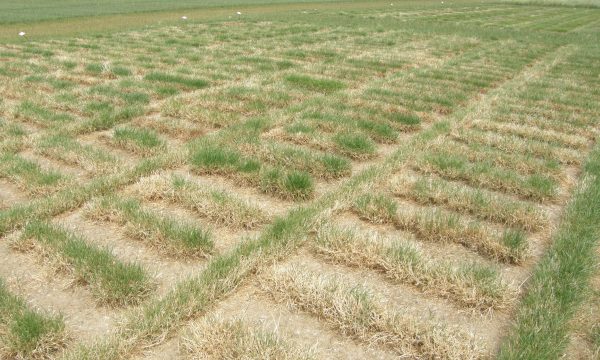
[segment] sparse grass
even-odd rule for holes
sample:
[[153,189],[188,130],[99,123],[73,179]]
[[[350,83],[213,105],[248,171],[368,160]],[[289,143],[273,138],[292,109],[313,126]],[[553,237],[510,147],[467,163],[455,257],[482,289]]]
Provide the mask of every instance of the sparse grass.
[[17,109],[15,116],[22,119],[38,123],[44,126],[54,126],[57,124],[62,124],[73,121],[73,117],[68,114],[54,111],[28,100],[27,101],[23,101]]
[[427,154],[416,166],[419,170],[429,173],[437,174],[451,179],[464,181],[472,185],[486,188],[494,190],[500,190],[510,194],[514,194],[526,198],[540,201],[552,199],[556,197],[557,185],[553,179],[547,176],[536,174],[523,176],[513,171],[496,167],[493,162],[489,161],[481,162],[470,162],[464,156],[443,152]]
[[415,178],[401,177],[394,180],[392,184],[392,190],[395,195],[414,200],[423,205],[443,205],[455,211],[467,213],[483,219],[502,223],[508,226],[521,228],[529,231],[540,230],[548,224],[542,211],[530,203],[522,202],[478,189],[447,181],[437,178],[427,177]]
[[520,263],[527,254],[527,240],[525,235],[522,231],[510,229],[499,233],[490,231],[479,223],[465,219],[455,214],[437,210],[426,210],[404,211],[397,215],[394,223],[398,228],[413,232],[421,239],[434,242],[452,242],[457,243],[492,258],[511,263]]
[[127,127],[119,127],[114,130],[113,139],[118,145],[138,153],[147,154],[153,154],[164,149],[166,147],[164,140],[160,139],[156,133],[150,130]]
[[270,359],[293,360],[306,360],[315,358],[310,350],[299,349],[290,344],[288,340],[275,333],[247,323],[240,319],[227,320],[211,318],[193,327],[183,341],[183,349],[187,358],[198,359],[243,359],[254,360]]
[[267,222],[267,215],[257,206],[234,196],[224,191],[206,187],[184,178],[176,176],[161,175],[157,178],[145,178],[136,184],[136,193],[148,200],[166,200],[175,204],[181,204],[202,216],[220,225],[253,229]]
[[292,168],[299,171],[305,171],[316,177],[327,180],[332,179],[337,179],[349,175],[351,171],[350,162],[345,158],[330,154],[306,150],[298,147],[282,145],[275,143],[269,146],[251,150],[258,157],[265,161],[277,166]]
[[476,354],[480,351],[471,341],[467,335],[456,329],[445,329],[438,327],[430,320],[418,319],[406,313],[398,313],[384,307],[371,290],[363,286],[352,284],[340,277],[320,275],[314,273],[307,269],[298,267],[280,268],[273,273],[264,275],[261,285],[265,292],[277,300],[287,303],[290,307],[305,311],[323,319],[345,335],[368,343],[386,346],[404,356],[420,357],[441,356],[450,359],[462,359],[467,354]]
[[376,194],[363,194],[356,199],[353,205],[356,211],[361,218],[376,224],[393,223],[397,215],[398,207],[396,202],[389,195],[381,193]]
[[39,248],[45,257],[56,264],[57,270],[72,273],[77,282],[88,284],[99,302],[118,306],[135,304],[147,296],[152,287],[151,280],[144,270],[140,265],[123,263],[108,250],[95,247],[82,239],[59,227],[40,222],[32,222],[25,227],[20,240],[13,245],[22,250]]
[[103,174],[114,170],[114,166],[119,163],[118,159],[105,152],[99,150],[89,145],[83,145],[70,136],[62,134],[54,134],[47,137],[41,138],[36,145],[36,151],[44,155],[64,162],[70,165],[80,166],[86,170],[96,174]]
[[171,218],[161,216],[143,209],[138,201],[131,199],[118,199],[114,197],[105,197],[96,201],[86,209],[86,216],[96,220],[113,222],[123,225],[127,234],[171,256],[184,256],[205,257],[210,255],[213,251],[214,245],[210,232],[201,229],[193,225],[181,222]]
[[47,194],[58,189],[66,180],[65,176],[57,172],[43,170],[38,164],[26,159],[21,156],[12,154],[0,155],[0,176],[7,178],[24,190],[31,194]]
[[422,250],[413,244],[392,239],[386,244],[382,238],[357,233],[351,229],[342,229],[329,225],[325,225],[318,230],[315,247],[315,251],[330,260],[351,266],[374,269],[382,273],[391,280],[412,285],[426,293],[450,299],[464,306],[479,308],[483,311],[493,308],[503,308],[512,303],[516,294],[502,281],[497,270],[488,266],[467,262],[458,266],[436,262],[428,259]]
[[20,358],[39,359],[48,358],[64,347],[67,339],[64,322],[61,316],[45,314],[30,309],[22,298],[11,294],[2,279],[0,279],[0,356],[8,358]]
[[456,214],[435,209],[413,209],[404,207],[399,210],[397,202],[387,194],[363,194],[352,204],[352,208],[357,214],[361,218],[375,224],[389,224],[414,233],[421,239],[434,242],[454,242],[477,251],[483,254],[502,261],[513,262],[519,262],[526,256],[527,244],[525,235],[522,231],[515,229],[509,229],[500,234],[489,231],[477,222],[465,219]]

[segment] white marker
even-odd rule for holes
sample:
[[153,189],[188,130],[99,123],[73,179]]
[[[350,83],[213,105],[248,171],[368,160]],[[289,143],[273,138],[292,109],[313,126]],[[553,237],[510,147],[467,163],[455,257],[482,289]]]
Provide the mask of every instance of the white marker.
[[241,15],[242,13],[238,11],[237,14],[237,15]]
[[20,36],[24,36],[27,34],[24,32],[19,32],[18,35]]
[[188,19],[187,16],[182,16],[181,19],[183,20],[187,20]]

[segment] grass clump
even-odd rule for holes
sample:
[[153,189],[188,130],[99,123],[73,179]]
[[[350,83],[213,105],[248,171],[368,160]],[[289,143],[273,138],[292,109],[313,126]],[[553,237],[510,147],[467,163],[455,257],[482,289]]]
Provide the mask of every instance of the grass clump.
[[214,251],[214,245],[210,232],[202,230],[193,225],[179,222],[174,219],[161,216],[143,209],[138,201],[131,199],[118,199],[114,197],[105,197],[96,201],[86,209],[86,216],[95,220],[115,222],[124,226],[127,234],[132,237],[147,243],[170,256],[207,257]]
[[326,225],[319,228],[314,251],[332,261],[341,263],[346,265],[377,270],[393,281],[409,284],[426,293],[449,299],[461,305],[476,308],[482,311],[504,308],[514,300],[515,294],[501,279],[498,273],[494,268],[474,263],[467,263],[458,267],[428,260],[426,256],[416,245],[407,242],[394,240],[387,244],[378,236],[364,236],[350,229],[343,229]]
[[556,197],[557,186],[556,182],[548,176],[535,174],[527,176],[523,176],[513,171],[496,167],[492,161],[478,162],[470,162],[463,156],[441,152],[439,153],[429,153],[422,158],[417,165],[419,169],[428,173],[432,173],[444,176],[450,179],[464,181],[475,186],[480,186],[494,190],[498,190],[517,195],[529,199],[540,201],[552,199]]
[[131,71],[129,68],[121,66],[115,66],[111,67],[111,72],[116,76],[122,77],[129,76],[133,73]]
[[261,171],[260,178],[260,187],[264,192],[278,194],[282,197],[298,200],[303,200],[312,197],[314,190],[314,184],[312,179],[308,173],[300,171],[295,171],[285,172],[278,168],[272,168]]
[[[126,264],[120,261],[107,249],[99,249],[87,243],[82,239],[56,226],[36,221],[28,224],[25,228],[17,245],[18,247],[23,248],[39,245],[49,258],[56,258],[62,269],[73,273],[79,282],[89,284],[95,296],[99,302],[118,306],[135,304],[148,295],[151,286],[149,278],[142,267],[136,264]],[[32,245],[31,241],[36,241]]]
[[12,154],[0,155],[0,176],[7,178],[16,184],[20,188],[33,195],[38,195],[47,194],[58,189],[66,180],[64,176],[57,172],[44,170],[37,164],[18,155]]
[[238,170],[239,168],[248,169],[252,167],[248,163],[244,163],[239,152],[215,146],[204,146],[192,153],[190,161],[192,165],[203,172],[225,174]]
[[430,358],[442,356],[449,359],[463,359],[466,354],[481,354],[481,352],[466,334],[455,329],[446,329],[413,317],[409,314],[395,312],[383,306],[381,301],[366,287],[350,283],[340,276],[332,276],[318,275],[304,268],[294,266],[277,269],[266,276],[261,285],[265,292],[277,300],[287,302],[291,307],[308,312],[324,320],[345,335],[368,343],[386,346],[399,354],[416,358]]
[[315,358],[311,351],[296,348],[276,333],[248,325],[240,319],[226,320],[211,318],[193,327],[183,341],[183,348],[186,354],[192,358],[223,359],[243,359],[254,360],[270,359],[293,360],[307,360]]
[[91,63],[85,66],[86,73],[87,72],[96,75],[103,73],[104,67],[102,64],[95,63]]
[[182,205],[200,215],[218,224],[249,229],[254,229],[268,221],[268,217],[259,207],[233,195],[227,192],[208,187],[182,177],[161,175],[155,178],[144,178],[136,184],[136,193],[149,200],[166,200],[172,203]]
[[365,135],[358,133],[340,133],[334,136],[333,141],[342,153],[356,159],[361,159],[368,158],[374,155],[376,148],[375,144]]
[[402,127],[414,127],[420,125],[422,121],[418,115],[414,114],[399,112],[392,112],[387,116],[390,121],[394,124],[400,125]]
[[146,154],[152,154],[164,149],[166,147],[164,140],[160,139],[158,135],[152,130],[127,127],[121,127],[114,130],[113,137],[115,143],[134,152]]
[[53,354],[64,348],[66,340],[65,327],[62,317],[43,314],[30,309],[23,299],[10,293],[2,279],[0,279],[0,356],[4,358],[18,358],[39,359],[48,358]]
[[314,190],[314,183],[310,175],[306,172],[293,170],[289,171],[284,170],[280,167],[269,167],[251,158],[245,158],[238,151],[210,145],[198,148],[192,151],[190,162],[198,172],[205,173],[218,174],[230,176],[258,187],[262,191],[285,199],[302,200],[312,197]]
[[441,205],[456,211],[470,214],[482,219],[501,223],[511,227],[517,227],[529,231],[540,230],[547,224],[547,220],[539,208],[529,203],[512,199],[478,189],[432,177],[424,177],[416,178],[402,177],[393,181],[392,185],[394,195],[410,199],[424,205]]
[[285,79],[287,82],[297,87],[308,90],[327,94],[335,92],[343,89],[346,87],[345,84],[339,81],[331,79],[320,79],[311,77],[306,75],[301,75],[296,74],[292,75],[288,75]]
[[397,203],[388,195],[384,194],[363,194],[356,199],[353,205],[354,209],[361,218],[376,224],[393,223],[393,222],[397,215],[398,207]]
[[118,164],[118,160],[115,157],[89,145],[82,145],[73,137],[63,134],[55,134],[40,138],[35,147],[37,152],[51,158],[59,160],[67,164],[79,166],[88,171],[98,174],[103,174],[114,170],[115,164]]
[[209,86],[209,82],[202,79],[190,78],[178,75],[169,74],[158,72],[151,72],[144,77],[145,80],[154,82],[165,83],[173,84],[182,86],[193,89],[199,89],[204,88]]
[[509,263],[520,263],[527,254],[527,243],[525,235],[520,230],[510,230],[500,234],[486,230],[479,222],[467,220],[455,214],[436,209],[418,209],[411,211],[403,211],[397,215],[393,222],[394,225],[403,230],[411,231],[423,240],[435,242],[453,242],[464,246],[492,258]]

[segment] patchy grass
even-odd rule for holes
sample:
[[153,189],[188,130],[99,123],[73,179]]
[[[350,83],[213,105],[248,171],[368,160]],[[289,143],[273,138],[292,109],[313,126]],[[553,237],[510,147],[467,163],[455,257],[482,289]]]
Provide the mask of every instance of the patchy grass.
[[189,330],[189,334],[183,339],[183,346],[185,354],[192,358],[225,359],[257,359],[307,360],[315,358],[311,351],[296,348],[286,339],[277,334],[246,323],[240,319],[226,320],[211,318]]
[[357,233],[351,229],[343,229],[326,225],[319,229],[315,246],[315,252],[333,261],[347,265],[362,268],[371,268],[382,273],[391,280],[412,285],[426,293],[450,299],[464,306],[479,308],[483,311],[493,308],[503,308],[512,303],[516,297],[514,292],[502,281],[497,270],[491,267],[475,263],[465,263],[457,267],[449,264],[440,263],[428,259],[422,250],[410,243],[391,239],[387,245],[382,238]]
[[479,189],[470,187],[457,183],[449,182],[439,178],[424,177],[416,178],[401,177],[394,180],[391,186],[395,195],[413,200],[423,205],[443,205],[455,211],[467,213],[483,219],[502,223],[511,227],[518,227],[529,231],[540,230],[548,224],[542,211],[530,203],[518,201],[513,199]]
[[0,176],[4,177],[12,181],[18,186],[29,193],[34,194],[47,194],[58,189],[66,180],[65,176],[55,171],[47,171],[42,169],[40,165],[32,161],[26,159],[21,156],[12,154],[0,155]]
[[127,234],[161,251],[173,256],[185,256],[204,257],[208,256],[213,252],[214,244],[210,232],[199,228],[194,225],[184,223],[144,210],[138,201],[131,199],[119,199],[115,197],[103,197],[92,204],[86,210],[86,216],[94,220],[115,222],[124,226]]
[[128,127],[119,127],[114,130],[113,137],[113,141],[118,145],[138,153],[155,153],[164,149],[166,147],[164,140],[160,139],[156,133],[150,130],[144,129],[139,129]]
[[48,315],[30,309],[22,298],[11,294],[2,279],[0,279],[0,336],[0,355],[9,358],[22,358],[41,359],[49,357],[58,351],[64,348],[66,340],[65,327],[62,316]]
[[157,178],[145,178],[136,184],[135,192],[148,200],[166,200],[174,204],[182,204],[187,208],[208,219],[222,226],[226,225],[248,229],[253,229],[268,222],[268,217],[260,208],[253,204],[224,191],[211,188],[198,184],[191,180],[176,176],[161,175]]
[[144,78],[149,81],[162,83],[169,84],[173,84],[183,86],[189,88],[196,89],[200,89],[209,86],[209,82],[203,79],[197,79],[185,77],[183,76],[157,72],[148,73]]
[[193,151],[190,160],[191,163],[199,173],[204,173],[224,175],[232,177],[258,187],[261,191],[270,194],[286,199],[303,200],[311,198],[314,193],[314,183],[312,177],[306,172],[293,170],[287,171],[280,167],[272,167],[262,164],[253,158],[249,158],[242,156],[238,151],[209,145],[207,146],[202,146]]
[[431,356],[435,354],[442,354],[449,359],[458,359],[478,351],[470,342],[467,335],[460,332],[437,328],[434,324],[417,320],[408,314],[399,314],[382,306],[380,300],[366,287],[349,283],[340,277],[319,275],[302,268],[291,267],[281,269],[274,273],[266,275],[261,285],[265,292],[277,300],[285,302],[291,307],[305,311],[323,319],[346,335],[366,342],[387,346],[400,354],[415,356]]
[[124,263],[119,260],[107,249],[100,249],[87,243],[82,239],[56,226],[38,222],[32,222],[26,226],[19,241],[13,245],[24,250],[41,246],[44,257],[57,264],[57,268],[63,271],[71,272],[78,282],[88,284],[99,302],[118,306],[134,304],[138,303],[147,296],[152,288],[151,280],[141,265]]

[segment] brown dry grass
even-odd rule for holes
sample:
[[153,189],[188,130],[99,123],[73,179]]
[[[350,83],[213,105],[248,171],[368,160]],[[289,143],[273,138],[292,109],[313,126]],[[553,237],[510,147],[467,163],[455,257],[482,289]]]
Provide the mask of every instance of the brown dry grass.
[[262,328],[260,324],[249,324],[240,319],[233,319],[227,320],[215,317],[206,319],[199,324],[192,326],[182,340],[181,345],[185,358],[194,359],[213,359],[218,360],[222,359],[259,360],[265,359],[292,360],[308,360],[314,358],[312,351],[298,348],[287,339],[278,334]]
[[485,353],[474,342],[473,337],[457,329],[442,327],[429,320],[420,319],[410,314],[396,312],[382,305],[379,299],[367,288],[346,282],[343,278],[322,276],[298,267],[283,267],[263,276],[260,283],[263,290],[277,300],[287,303],[290,307],[308,312],[322,319],[345,335],[371,344],[388,347],[403,356],[421,358],[472,359],[485,357]]
[[325,224],[319,229],[313,251],[328,259],[349,266],[368,268],[379,271],[386,277],[397,282],[409,284],[428,294],[450,299],[462,306],[477,308],[483,311],[491,309],[503,309],[514,303],[516,296],[516,290],[508,286],[494,269],[486,266],[472,263],[465,263],[458,266],[446,263],[428,259],[426,254],[415,244],[395,239],[384,239],[376,235],[359,234],[351,229],[344,229]]

